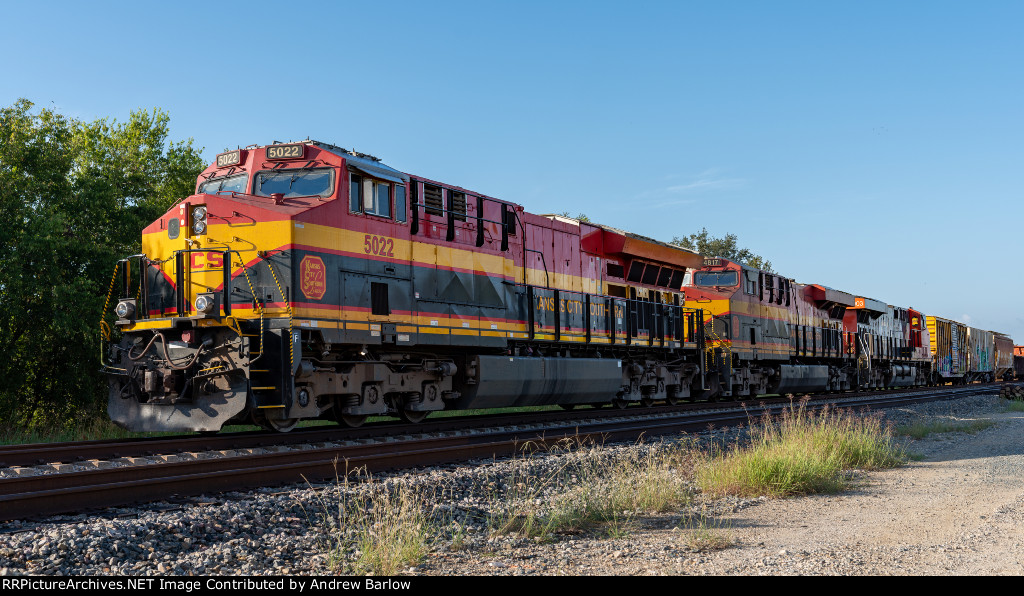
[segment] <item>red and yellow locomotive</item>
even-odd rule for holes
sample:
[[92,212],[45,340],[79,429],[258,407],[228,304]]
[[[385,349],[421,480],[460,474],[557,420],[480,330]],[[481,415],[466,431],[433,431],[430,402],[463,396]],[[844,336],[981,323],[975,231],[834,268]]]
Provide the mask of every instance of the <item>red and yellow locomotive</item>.
[[111,292],[117,292],[115,330],[106,325],[105,369],[110,378],[109,413],[115,422],[133,431],[216,431],[229,422],[253,422],[284,431],[301,419],[329,417],[348,425],[360,425],[369,415],[394,415],[415,422],[434,410],[554,404],[613,403],[680,399],[705,391],[703,313],[683,305],[682,279],[701,259],[690,251],[604,226],[525,212],[521,206],[462,188],[394,170],[372,156],[313,141],[242,148],[222,154],[199,177],[196,194],[182,200],[143,231],[143,254],[120,261]]

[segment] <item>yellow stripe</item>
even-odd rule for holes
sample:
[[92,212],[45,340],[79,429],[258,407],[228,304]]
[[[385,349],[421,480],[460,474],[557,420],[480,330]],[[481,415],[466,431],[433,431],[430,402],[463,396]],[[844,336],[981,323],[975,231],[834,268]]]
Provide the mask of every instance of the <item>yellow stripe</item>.
[[139,321],[121,327],[121,329],[125,331],[131,331],[155,329],[171,328],[172,324],[171,319],[149,319],[151,320]]

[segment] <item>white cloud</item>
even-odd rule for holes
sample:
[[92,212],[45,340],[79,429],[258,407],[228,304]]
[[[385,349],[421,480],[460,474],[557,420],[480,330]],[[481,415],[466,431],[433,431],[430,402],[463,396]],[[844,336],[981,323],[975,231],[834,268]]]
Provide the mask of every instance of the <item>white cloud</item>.
[[744,179],[727,177],[721,168],[713,168],[694,175],[681,175],[675,174],[664,177],[666,182],[682,178],[679,182],[644,191],[633,197],[633,201],[643,201],[656,208],[695,203],[699,195],[711,192],[741,188],[745,183]]

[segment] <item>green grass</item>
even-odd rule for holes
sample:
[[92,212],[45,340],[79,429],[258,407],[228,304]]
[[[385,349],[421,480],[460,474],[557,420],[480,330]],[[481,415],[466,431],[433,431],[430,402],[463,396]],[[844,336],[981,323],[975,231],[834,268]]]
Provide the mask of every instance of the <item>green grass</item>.
[[929,435],[954,432],[963,432],[969,434],[973,434],[994,426],[995,422],[988,420],[975,420],[963,422],[957,422],[946,420],[935,420],[926,422],[920,421],[907,425],[902,425],[896,429],[897,434],[910,437],[914,439],[921,439]]
[[769,496],[776,497],[816,493],[834,493],[845,489],[849,484],[847,469],[878,469],[900,466],[906,461],[906,453],[894,442],[890,429],[882,424],[878,417],[862,417],[830,409],[814,414],[801,406],[787,410],[780,418],[764,418],[750,426],[750,444],[707,453],[697,466],[695,479],[705,492],[715,495]]
[[[55,427],[36,427],[28,429],[16,428],[0,428],[0,444],[5,445],[82,441],[89,440],[127,438],[139,436],[144,436],[137,433],[132,433],[115,425],[108,420],[100,418],[85,418],[70,422],[66,426]],[[156,436],[155,432],[146,436]],[[178,434],[176,433],[159,433],[163,434]]]
[[[184,432],[161,432],[133,433],[119,427],[106,418],[105,413],[101,416],[85,416],[70,422],[64,426],[35,427],[27,429],[0,426],[0,445],[48,443],[93,440],[108,440],[126,438],[196,434]],[[432,412],[429,418],[440,418],[486,414],[518,413],[536,411],[559,410],[559,406],[541,406],[537,407],[492,409],[485,410],[453,410]],[[229,425],[222,428],[221,432],[226,433],[259,431],[265,428],[256,425]],[[302,428],[328,426],[340,427],[335,421],[313,419],[300,422],[297,427]],[[369,417],[366,422],[395,422],[398,418],[386,416]]]
[[1012,400],[1006,402],[1003,412],[1024,412],[1024,401],[1020,400]]

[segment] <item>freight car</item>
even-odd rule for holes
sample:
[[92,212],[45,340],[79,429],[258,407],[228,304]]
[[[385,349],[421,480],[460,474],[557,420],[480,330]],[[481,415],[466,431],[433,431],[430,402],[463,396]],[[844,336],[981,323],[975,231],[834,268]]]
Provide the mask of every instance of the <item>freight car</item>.
[[996,380],[1008,380],[1012,379],[1014,350],[1013,340],[1005,334],[994,332],[993,336],[994,338],[993,346],[994,350],[994,376]]
[[938,382],[968,383],[977,381],[990,382],[1002,378],[1011,366],[1009,350],[1012,346],[1012,340],[1004,334],[975,328],[950,320],[928,316],[927,323],[930,334],[930,344]]
[[1015,346],[1013,348],[1013,370],[1009,373],[1013,380],[1024,380],[1024,346]]
[[216,431],[228,422],[253,422],[285,432],[305,418],[330,418],[355,427],[371,415],[392,415],[416,422],[433,410],[557,404],[564,405],[673,401],[706,391],[703,312],[685,306],[680,284],[687,270],[701,265],[701,257],[690,251],[606,226],[526,212],[521,206],[464,188],[398,171],[371,156],[317,141],[249,147],[220,154],[198,179],[196,194],[179,202],[143,231],[143,253],[119,262],[107,301],[118,317],[113,326],[104,324],[106,372],[111,382],[107,408],[113,421],[133,431]]

